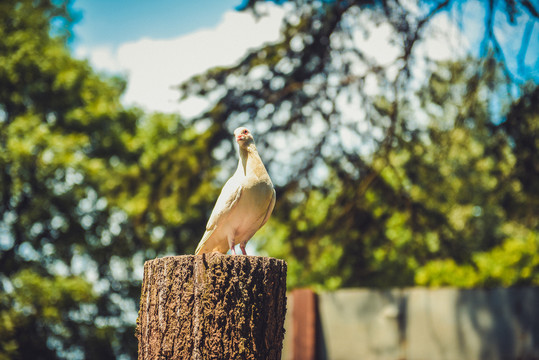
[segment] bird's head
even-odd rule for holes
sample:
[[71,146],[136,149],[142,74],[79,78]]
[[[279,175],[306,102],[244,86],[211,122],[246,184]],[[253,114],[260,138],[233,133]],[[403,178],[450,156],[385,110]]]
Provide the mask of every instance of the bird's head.
[[254,143],[254,139],[251,133],[247,128],[243,127],[238,127],[234,132],[235,138],[240,147],[244,147],[250,145],[248,144]]

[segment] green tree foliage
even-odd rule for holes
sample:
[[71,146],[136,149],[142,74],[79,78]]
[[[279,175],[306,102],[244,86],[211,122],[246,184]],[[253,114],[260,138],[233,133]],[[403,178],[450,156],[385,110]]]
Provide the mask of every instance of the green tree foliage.
[[436,286],[450,285],[467,288],[476,287],[481,287],[525,285],[539,285],[539,274],[537,270],[539,266],[539,239],[536,232],[530,232],[525,235],[521,234],[522,230],[514,227],[508,229],[518,232],[516,236],[506,239],[503,244],[488,251],[474,253],[470,262],[463,264],[457,264],[453,259],[435,260],[428,263],[416,272],[416,282],[421,285]]
[[[479,143],[487,153],[475,162],[477,171],[473,173],[471,165],[465,168],[471,176],[464,184],[468,190],[482,202],[477,208],[471,208],[471,213],[464,217],[464,229],[472,235],[474,242],[466,242],[468,246],[472,245],[466,262],[458,262],[456,257],[445,256],[441,259],[432,260],[417,271],[416,278],[417,283],[425,285],[455,285],[463,287],[524,285],[539,285],[539,218],[536,211],[539,199],[537,189],[539,184],[537,168],[539,159],[539,132],[537,127],[539,107],[539,86],[524,93],[520,99],[513,104],[504,122],[493,129],[496,133]],[[486,163],[491,164],[485,170]]]
[[[330,176],[324,184],[316,187],[289,212],[278,212],[264,232],[265,252],[289,259],[290,286],[311,285],[327,288],[346,286],[386,286],[433,285],[480,286],[538,284],[537,230],[539,223],[536,211],[537,192],[526,190],[523,181],[538,184],[528,177],[534,168],[528,169],[523,177],[517,164],[525,160],[514,145],[514,138],[504,130],[512,123],[535,123],[536,109],[528,94],[518,101],[501,125],[491,123],[486,103],[476,94],[459,90],[472,63],[466,62],[440,64],[437,72],[433,73],[427,87],[418,92],[426,106],[413,112],[427,111],[432,120],[427,127],[398,138],[398,144],[385,155],[374,154],[370,163],[371,171],[366,178],[371,182],[367,188],[360,182],[345,182],[345,176]],[[435,94],[444,94],[444,102],[436,103]],[[467,109],[459,108],[466,100],[472,105]],[[525,154],[538,160],[535,151]],[[527,126],[523,125],[528,135],[532,137]],[[522,109],[521,102],[530,105]]]
[[[116,79],[103,79],[94,74],[86,63],[73,60],[63,44],[64,37],[49,37],[56,30],[48,24],[70,23],[71,19],[66,3],[39,1],[6,1],[1,4],[0,31],[1,35],[0,70],[0,230],[1,244],[0,261],[2,292],[0,307],[2,322],[2,356],[6,358],[75,358],[99,356],[114,358],[122,343],[135,343],[127,330],[121,304],[107,288],[118,285],[105,279],[114,277],[109,265],[114,254],[132,248],[126,238],[107,247],[101,243],[112,213],[105,200],[97,195],[111,153],[122,150],[121,138],[133,131],[138,116],[122,109],[118,100],[124,85]],[[119,299],[129,288],[122,286],[114,291]]]
[[[230,130],[239,125],[250,124],[260,136],[258,142],[278,190],[278,201],[272,218],[260,235],[262,252],[287,259],[289,266],[289,285],[334,288],[345,286],[401,286],[432,283],[416,273],[432,262],[449,259],[456,264],[472,264],[477,253],[488,254],[513,236],[510,228],[523,226],[530,231],[537,231],[537,216],[530,210],[537,199],[536,193],[524,189],[524,182],[537,183],[530,172],[536,159],[528,145],[516,145],[522,135],[533,144],[536,138],[514,122],[504,119],[507,107],[511,105],[511,93],[517,84],[506,63],[504,54],[495,35],[495,13],[506,13],[509,26],[517,23],[520,16],[537,23],[538,11],[530,2],[491,2],[485,5],[485,31],[481,58],[467,58],[451,63],[438,63],[425,56],[421,49],[422,41],[433,34],[428,26],[438,15],[452,6],[450,2],[421,1],[416,8],[399,2],[347,1],[322,2],[292,1],[286,3],[292,8],[286,20],[281,41],[252,51],[236,66],[211,70],[183,84],[180,89],[186,97],[213,94],[218,100],[194,122],[211,120]],[[382,26],[389,26],[395,57],[380,61],[361,43]],[[511,110],[526,118],[524,125],[533,123],[533,113],[514,103]],[[524,160],[523,154],[530,156],[526,167],[517,165]],[[246,6],[258,13],[255,0]]]
[[48,359],[65,358],[115,359],[121,356],[136,357],[134,330],[144,260],[159,255],[192,251],[204,228],[211,201],[219,194],[213,180],[219,170],[214,165],[211,146],[218,143],[214,126],[199,132],[185,126],[177,116],[156,114],[146,115],[135,109],[126,109],[119,103],[125,84],[120,78],[99,76],[85,62],[72,59],[65,45],[72,19],[68,2],[29,1],[3,1],[0,7],[0,356],[7,359],[36,358]]

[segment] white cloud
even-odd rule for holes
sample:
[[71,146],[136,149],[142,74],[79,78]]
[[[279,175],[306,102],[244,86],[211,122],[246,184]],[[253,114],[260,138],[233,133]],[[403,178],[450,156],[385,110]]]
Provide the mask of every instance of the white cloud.
[[[125,74],[128,78],[128,85],[122,101],[128,105],[137,105],[149,111],[179,112],[186,116],[193,116],[207,105],[208,99],[194,98],[179,104],[179,91],[174,87],[193,76],[215,66],[229,66],[237,62],[250,49],[268,42],[279,41],[281,24],[287,9],[270,3],[266,3],[265,16],[257,20],[248,12],[231,11],[224,13],[221,22],[212,28],[203,29],[173,39],[156,39],[144,38],[134,42],[124,43],[116,49],[110,46],[101,46],[90,48],[82,46],[75,49],[75,56],[88,59],[94,68],[104,71]],[[424,69],[426,65],[421,58],[426,57],[432,60],[442,60],[461,56],[471,47],[456,25],[453,18],[442,13],[431,22],[428,36],[416,48],[417,61],[416,69]],[[391,65],[400,54],[400,47],[390,40],[396,37],[388,24],[373,24],[367,37],[354,32],[353,44],[366,51],[377,64],[388,66],[388,70],[396,71],[398,67]],[[375,76],[369,76],[365,86],[375,92],[379,90]],[[352,14],[346,21],[353,23],[363,16],[367,16],[361,21],[369,21],[368,12],[364,14]],[[361,73],[369,70],[365,67],[357,70]]]
[[111,72],[117,72],[121,71],[118,61],[111,46],[106,45],[104,46],[99,46],[91,49],[84,46],[80,46],[76,48],[74,53],[75,57],[80,58],[88,58],[94,68]]
[[196,111],[190,107],[202,107],[204,102],[190,102],[181,108],[178,102],[179,92],[173,88],[192,76],[215,66],[224,66],[233,65],[250,49],[268,42],[276,42],[279,38],[281,25],[285,10],[279,6],[268,3],[265,16],[257,20],[250,13],[230,11],[225,13],[220,23],[215,28],[199,30],[190,34],[171,39],[156,39],[144,38],[137,41],[120,45],[116,50],[110,47],[102,47],[90,48],[80,47],[75,50],[75,57],[88,58],[93,67],[106,72],[125,73],[128,77],[128,85],[123,100],[126,105],[136,104],[149,111],[177,112],[181,111],[190,116]]
[[446,13],[441,13],[432,20],[427,30],[427,34],[419,45],[417,51],[419,56],[424,56],[435,61],[439,61],[462,58],[467,53],[471,51],[471,44],[468,37],[460,30],[457,23]]

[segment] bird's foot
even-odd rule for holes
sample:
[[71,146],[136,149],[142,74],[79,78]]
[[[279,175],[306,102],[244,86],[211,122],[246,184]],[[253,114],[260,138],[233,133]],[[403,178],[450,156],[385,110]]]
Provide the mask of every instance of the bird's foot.
[[245,244],[241,243],[240,245],[240,249],[241,249],[243,255],[247,255],[245,248]]

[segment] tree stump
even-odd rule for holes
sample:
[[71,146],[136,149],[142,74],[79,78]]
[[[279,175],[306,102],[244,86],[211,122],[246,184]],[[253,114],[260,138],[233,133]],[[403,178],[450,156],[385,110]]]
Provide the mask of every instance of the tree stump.
[[200,255],[173,256],[149,260],[145,264],[136,334],[138,341],[138,360],[185,359],[280,359],[284,334],[284,321],[286,310],[286,262],[273,258],[253,256],[229,256],[215,253]]

